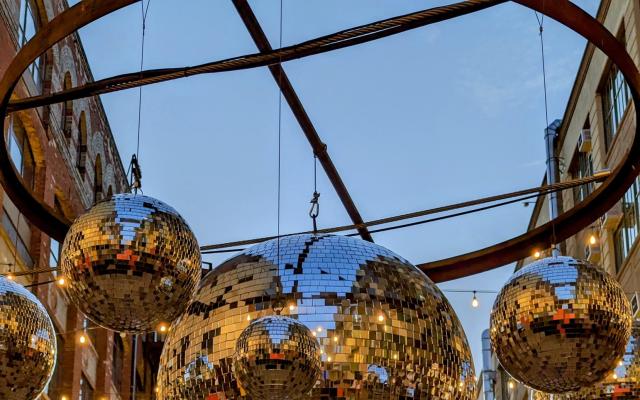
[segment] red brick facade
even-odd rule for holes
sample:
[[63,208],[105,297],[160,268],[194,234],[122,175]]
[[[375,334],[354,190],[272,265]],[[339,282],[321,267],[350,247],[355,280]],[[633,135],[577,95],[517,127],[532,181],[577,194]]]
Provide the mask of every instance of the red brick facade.
[[[126,174],[100,100],[95,97],[15,113],[7,118],[4,135],[11,149],[10,135],[15,138],[26,137],[22,150],[23,158],[30,151],[33,155],[33,189],[35,194],[51,206],[60,208],[65,215],[72,219],[91,206],[94,201],[110,193],[117,193],[127,190]],[[85,344],[80,344],[79,338],[83,333],[84,316],[71,305],[60,288],[53,284],[47,284],[33,289],[48,309],[59,334],[59,353],[57,371],[43,399],[60,400],[94,399],[102,400],[131,399],[134,338],[93,327],[87,332]],[[41,59],[39,68],[33,73],[26,71],[13,96],[19,98],[56,91],[90,82],[93,78],[79,36],[73,35],[56,45]],[[6,273],[50,266],[51,246],[56,247],[47,236],[28,224],[5,195],[0,191],[3,219],[0,228],[0,272]],[[34,31],[68,7],[67,0],[0,0],[0,73],[4,72],[21,45],[22,38],[30,39],[26,21],[33,14]],[[138,392],[136,398],[142,400],[153,398],[155,385],[153,370],[146,357],[148,347],[157,347],[153,340],[147,341],[140,339],[138,347]],[[43,282],[54,279],[53,273],[21,277],[17,280],[24,284]],[[28,254],[20,253],[21,245]],[[31,12],[25,8],[27,1]]]

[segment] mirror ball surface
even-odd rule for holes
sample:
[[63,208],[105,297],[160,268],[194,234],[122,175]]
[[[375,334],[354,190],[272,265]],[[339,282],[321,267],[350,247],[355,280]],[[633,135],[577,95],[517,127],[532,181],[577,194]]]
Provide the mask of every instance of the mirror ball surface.
[[97,324],[116,331],[138,333],[155,330],[160,323],[169,323],[179,316],[186,308],[198,285],[201,273],[201,256],[196,238],[183,218],[172,208],[159,200],[146,196],[127,193],[118,194],[98,203],[86,213],[75,220],[64,241],[61,256],[61,269],[67,280],[66,292],[77,307]]
[[443,294],[430,279],[409,262],[381,246],[350,237],[329,235],[293,235],[261,243],[224,262],[204,278],[194,300],[187,310],[172,326],[164,344],[158,379],[159,398],[165,400],[198,400],[249,399],[239,385],[232,368],[236,342],[251,320],[275,314],[272,306],[280,286],[285,307],[281,313],[304,323],[315,335],[321,345],[322,374],[307,399],[426,399],[475,400],[475,377],[471,354],[464,331],[453,309]]
[[33,294],[22,286],[3,277],[0,277],[0,400],[34,400],[41,394],[53,374],[56,362],[56,354],[57,348],[56,335],[53,324],[45,308]]
[[493,349],[500,363],[512,377],[530,387],[548,393],[563,393],[591,386],[605,378],[624,355],[626,345],[630,337],[632,320],[630,303],[618,282],[607,273],[597,267],[570,257],[550,257],[531,263],[515,273],[505,285],[496,298],[491,315],[491,340]]
[[234,357],[233,371],[240,385],[252,398],[270,400],[292,400],[304,398],[320,377],[320,347],[317,339],[312,333],[307,326],[295,319],[279,315],[258,318],[253,321],[241,334],[236,343],[236,350]]

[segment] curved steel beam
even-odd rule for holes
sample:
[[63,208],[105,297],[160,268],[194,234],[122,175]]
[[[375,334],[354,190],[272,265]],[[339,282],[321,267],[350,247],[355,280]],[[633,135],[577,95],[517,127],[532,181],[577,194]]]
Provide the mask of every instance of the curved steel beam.
[[[37,32],[35,36],[21,49],[9,65],[0,82],[0,132],[4,132],[5,115],[7,114],[7,107],[14,89],[29,65],[53,45],[87,24],[108,14],[140,0],[85,0],[63,12]],[[0,135],[0,181],[6,193],[30,222],[51,237],[62,242],[70,225],[70,221],[62,215],[56,213],[54,209],[42,201],[37,199],[31,191],[26,187],[9,156],[4,135]]]
[[418,265],[435,282],[446,281],[484,272],[529,256],[537,249],[548,248],[552,244],[551,240],[555,232],[556,241],[560,242],[574,235],[591,224],[595,220],[614,206],[632,184],[640,171],[640,73],[633,60],[627,52],[623,44],[600,23],[584,11],[567,0],[512,0],[520,4],[547,15],[578,33],[605,53],[621,71],[630,87],[636,113],[636,132],[634,140],[622,162],[613,171],[609,178],[593,193],[584,201],[561,215],[557,219],[510,240],[473,252],[437,261]]
[[429,9],[356,27],[276,50],[250,54],[189,67],[156,69],[124,74],[96,81],[64,91],[12,101],[8,107],[9,112],[40,106],[133,88],[201,74],[235,71],[273,65],[352,46],[368,42],[478,11],[506,2],[508,0],[467,0],[458,3]]
[[[637,176],[640,164],[640,124],[637,124],[635,139],[622,163],[616,167],[608,179],[586,200],[549,223],[508,241],[474,252],[426,264],[419,265],[434,281],[439,282],[480,273],[528,256],[536,248],[544,248],[550,245],[553,230],[558,241],[564,240],[586,227],[614,205],[622,196]],[[0,106],[0,114],[5,115],[11,93],[22,73],[35,59],[52,45],[80,27],[113,11],[140,0],[113,0],[109,2],[98,0],[87,0],[64,12],[38,33],[18,54],[0,82],[0,92],[2,99]],[[567,0],[513,0],[519,3],[554,18],[583,36],[607,54],[620,69],[629,84],[636,109],[636,117],[640,122],[640,73],[623,45],[597,21]],[[62,240],[69,224],[63,217],[56,215],[50,207],[37,200],[24,185],[10,162],[4,139],[0,134],[0,181],[11,198],[32,222],[42,230],[58,240]],[[470,0],[464,3],[484,3],[485,7],[503,2],[501,0]],[[270,65],[263,61],[252,66]],[[45,101],[37,105],[51,104],[55,101]],[[125,84],[112,90],[125,89]],[[347,47],[336,44],[335,48]],[[448,19],[439,15],[439,20]],[[360,42],[368,41],[365,36]],[[456,16],[453,12],[449,18]]]

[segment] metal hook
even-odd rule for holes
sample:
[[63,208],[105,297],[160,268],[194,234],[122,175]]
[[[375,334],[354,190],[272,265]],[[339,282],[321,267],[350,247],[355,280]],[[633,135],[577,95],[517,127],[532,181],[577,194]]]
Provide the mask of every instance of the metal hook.
[[320,195],[321,194],[316,191],[314,191],[312,200],[310,201],[311,205],[310,211],[309,212],[309,216],[312,218],[313,222],[313,229],[314,233],[317,232],[317,222],[316,220],[319,214],[320,210],[319,199]]

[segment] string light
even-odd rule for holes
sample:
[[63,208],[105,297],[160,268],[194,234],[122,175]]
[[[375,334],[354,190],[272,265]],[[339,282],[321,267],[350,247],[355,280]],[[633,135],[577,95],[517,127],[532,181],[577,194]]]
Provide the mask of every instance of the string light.
[[590,234],[589,240],[589,244],[594,245],[597,243],[597,239],[595,235],[593,233],[591,236]]
[[541,256],[541,252],[537,250],[534,253],[534,258],[539,259]]
[[78,339],[80,344],[84,345],[85,344],[87,340],[85,335],[83,334],[81,334]]
[[168,330],[169,329],[166,323],[163,322],[158,325],[158,331],[161,333],[166,333]]
[[12,281],[15,280],[15,276],[11,273],[10,273],[7,275],[6,276],[7,279]]
[[289,306],[289,311],[293,312],[295,310],[296,306],[296,304],[295,303],[291,303]]
[[66,283],[66,281],[64,277],[62,276],[58,278],[57,283],[60,286],[64,286]]
[[509,380],[508,384],[508,388],[510,389],[514,389],[515,385],[513,381],[514,380]]
[[248,317],[247,318],[246,317],[247,321],[251,321],[251,317],[250,314],[246,316]]
[[378,320],[379,322],[383,322],[385,319],[385,317],[383,313],[380,313],[378,316]]
[[474,291],[473,294],[473,298],[471,304],[473,308],[478,308],[479,306],[479,302],[476,295],[476,291]]

